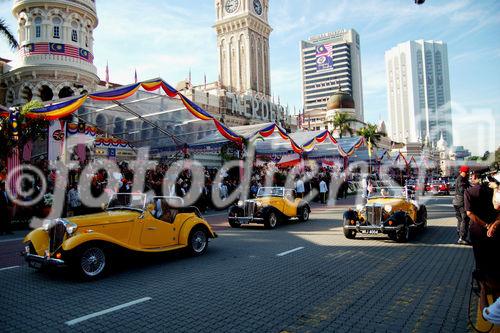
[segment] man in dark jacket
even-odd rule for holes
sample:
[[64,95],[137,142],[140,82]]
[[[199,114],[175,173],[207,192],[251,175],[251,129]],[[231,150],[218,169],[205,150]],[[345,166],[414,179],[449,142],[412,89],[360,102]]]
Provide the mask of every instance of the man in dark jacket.
[[468,178],[469,167],[465,166],[461,166],[459,171],[460,173],[456,179],[455,186],[455,195],[452,203],[454,207],[456,213],[457,223],[457,231],[459,238],[457,243],[464,245],[469,244],[469,219],[464,208],[464,193],[470,186]]

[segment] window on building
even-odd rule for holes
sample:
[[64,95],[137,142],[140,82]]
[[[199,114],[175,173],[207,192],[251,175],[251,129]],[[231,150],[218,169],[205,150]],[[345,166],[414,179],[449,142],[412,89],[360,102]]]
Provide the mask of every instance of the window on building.
[[73,23],[72,21],[72,31],[71,38],[73,42],[78,42],[78,30],[77,32],[78,27],[78,23],[74,21]]
[[61,38],[61,26],[62,20],[58,17],[54,17],[52,21],[53,25],[53,38],[57,38],[57,39]]
[[36,38],[40,38],[41,36],[41,25],[42,21],[41,17],[36,17],[34,21],[35,25],[35,36]]

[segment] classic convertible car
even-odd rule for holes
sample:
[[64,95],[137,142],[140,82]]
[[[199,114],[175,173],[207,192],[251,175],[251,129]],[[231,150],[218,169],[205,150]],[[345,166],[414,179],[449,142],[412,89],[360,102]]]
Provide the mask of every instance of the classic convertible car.
[[381,191],[381,195],[375,197],[369,198],[365,205],[358,205],[355,210],[350,209],[343,214],[343,229],[345,237],[350,239],[355,238],[357,233],[370,234],[376,234],[381,233],[386,234],[392,239],[398,242],[404,242],[408,241],[412,230],[425,229],[427,225],[427,211],[425,205],[419,205],[411,196],[415,194],[403,189],[393,189],[394,193],[400,192],[401,195],[391,195],[386,189]]
[[27,235],[24,240],[25,248],[23,255],[31,267],[38,268],[50,265],[57,266],[69,266],[73,268],[85,279],[94,279],[104,274],[109,268],[112,256],[124,252],[116,250],[124,250],[147,253],[162,252],[185,249],[194,256],[199,256],[206,252],[208,245],[208,239],[218,237],[208,224],[201,216],[198,210],[193,207],[173,208],[178,206],[182,199],[174,197],[155,197],[148,201],[145,194],[115,194],[111,199],[104,212],[100,213],[45,221],[42,227],[34,230]]
[[301,221],[308,221],[311,209],[308,203],[300,198],[296,198],[293,190],[282,187],[262,187],[258,190],[256,199],[251,199],[243,201],[240,200],[236,205],[230,208],[229,213],[228,220],[231,227],[239,227],[243,224],[256,223],[264,224],[268,228],[272,229],[276,227],[279,220],[287,220],[293,218],[297,218]]

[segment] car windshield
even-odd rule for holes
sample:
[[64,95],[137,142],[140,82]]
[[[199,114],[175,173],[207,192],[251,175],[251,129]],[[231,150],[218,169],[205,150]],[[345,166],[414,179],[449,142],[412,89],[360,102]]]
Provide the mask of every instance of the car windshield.
[[378,189],[377,193],[374,194],[369,197],[372,198],[382,198],[386,197],[395,198],[399,198],[406,197],[405,189],[401,187],[385,187],[380,189]]
[[282,197],[284,194],[284,188],[276,187],[263,187],[258,189],[257,197]]
[[144,194],[117,193],[111,197],[108,205],[107,210],[128,209],[132,210],[143,211],[145,208],[146,199],[146,195]]

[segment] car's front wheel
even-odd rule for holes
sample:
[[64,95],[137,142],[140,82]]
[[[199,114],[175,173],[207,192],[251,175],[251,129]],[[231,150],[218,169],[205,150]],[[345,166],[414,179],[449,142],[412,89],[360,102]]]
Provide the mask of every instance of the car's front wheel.
[[[343,228],[343,232],[345,237],[349,239],[354,239],[356,235],[356,231],[351,229]],[[348,224],[348,220],[344,218],[344,226],[347,226]]]
[[276,228],[278,220],[277,216],[275,212],[269,212],[269,213],[265,221],[265,224],[266,228],[271,229],[272,229]]
[[205,253],[208,247],[208,235],[207,231],[203,228],[199,227],[195,227],[190,233],[188,245],[190,254],[193,256],[199,256]]
[[110,254],[108,249],[101,245],[97,244],[88,244],[90,245],[85,245],[80,249],[78,251],[76,257],[73,262],[73,265],[77,272],[80,277],[85,280],[92,280],[97,279],[103,276],[108,270],[110,266]]
[[396,233],[396,242],[403,243],[408,241],[410,237],[410,230],[409,226],[405,225]]

